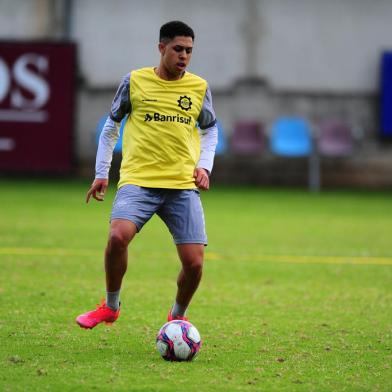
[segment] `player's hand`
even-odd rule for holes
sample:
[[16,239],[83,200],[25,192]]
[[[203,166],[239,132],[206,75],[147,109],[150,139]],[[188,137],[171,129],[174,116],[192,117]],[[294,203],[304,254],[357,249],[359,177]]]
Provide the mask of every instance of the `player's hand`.
[[91,197],[98,201],[103,201],[104,199],[105,193],[107,189],[108,185],[108,180],[106,179],[95,179],[87,193],[86,199],[86,203],[88,203]]
[[208,190],[209,188],[209,176],[207,170],[206,170],[202,168],[196,168],[194,171],[194,173],[195,183],[198,188],[202,190]]

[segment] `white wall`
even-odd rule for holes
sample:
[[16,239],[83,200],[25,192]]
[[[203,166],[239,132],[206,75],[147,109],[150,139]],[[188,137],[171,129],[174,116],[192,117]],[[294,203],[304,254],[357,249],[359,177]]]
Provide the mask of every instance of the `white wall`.
[[47,1],[37,0],[0,0],[0,39],[34,39],[41,38],[45,35],[49,25]]
[[392,50],[392,0],[386,0],[261,0],[259,6],[261,17],[260,31],[261,35],[259,58],[260,72],[277,88],[301,90],[364,91],[375,91],[378,86],[378,75],[380,55],[383,49]]
[[[134,68],[157,65],[159,58],[157,46],[159,28],[164,22],[175,19],[183,20],[191,25],[196,33],[195,50],[190,70],[206,78],[214,89],[231,87],[237,78],[246,76],[246,69],[254,69],[257,76],[265,77],[274,88],[299,91],[372,92],[377,90],[380,52],[384,49],[392,49],[392,0],[156,0],[73,0],[71,35],[79,44],[79,63],[83,77],[91,87],[115,87],[123,74]],[[0,0],[0,39],[14,38],[31,39],[50,37],[56,24],[49,20],[55,4],[65,0],[15,0]],[[255,44],[247,45],[247,35],[251,30],[256,40]],[[249,67],[249,61],[254,58],[256,63]],[[246,8],[253,4],[251,11]]]
[[117,83],[122,75],[135,68],[158,65],[159,60],[158,43],[160,26],[167,21],[178,19],[190,24],[196,33],[195,48],[190,70],[197,73],[211,81],[215,87],[224,87],[241,74],[242,64],[242,38],[240,28],[245,10],[242,2],[233,0],[202,0],[198,1],[154,0],[133,1],[117,0],[110,3],[106,1],[84,0],[75,3],[73,26],[74,38],[80,43],[81,63],[82,71],[89,84],[99,87],[110,86]]

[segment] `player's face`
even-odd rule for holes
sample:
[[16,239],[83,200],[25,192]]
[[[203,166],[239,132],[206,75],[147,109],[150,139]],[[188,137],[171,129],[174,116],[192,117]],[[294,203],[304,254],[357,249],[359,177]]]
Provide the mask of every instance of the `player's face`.
[[165,70],[171,77],[176,78],[181,77],[189,63],[191,58],[193,47],[193,41],[191,37],[181,36],[177,36],[172,40],[167,43],[160,43],[159,48],[161,55],[162,65],[164,66]]

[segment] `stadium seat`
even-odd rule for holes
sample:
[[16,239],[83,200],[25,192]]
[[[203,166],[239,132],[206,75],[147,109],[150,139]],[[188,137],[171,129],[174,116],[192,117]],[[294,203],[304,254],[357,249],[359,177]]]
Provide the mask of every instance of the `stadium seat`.
[[264,127],[262,123],[258,121],[247,121],[239,121],[235,123],[233,133],[230,140],[230,148],[233,153],[246,155],[247,154],[257,154],[261,153],[265,146],[265,136]]
[[296,117],[283,117],[277,119],[272,125],[271,129],[270,142],[271,151],[277,155],[291,157],[300,157],[309,156],[313,150],[311,133],[309,124],[304,119]]
[[217,121],[218,135],[218,143],[216,149],[216,155],[220,155],[224,154],[227,150],[227,137],[222,125],[219,121]]
[[270,133],[270,150],[276,155],[284,157],[308,157],[309,168],[308,173],[308,179],[309,189],[312,191],[319,191],[320,185],[320,174],[319,159],[317,151],[314,147],[311,128],[308,122],[304,119],[300,117],[280,117],[273,122]]
[[317,147],[320,154],[324,156],[339,157],[349,156],[353,151],[354,147],[354,142],[351,128],[347,124],[342,121],[336,120],[329,120],[320,124],[318,128]]
[[[116,144],[114,149],[114,153],[120,154],[122,151],[122,146],[123,132],[126,120],[126,118],[124,118],[121,123],[120,130],[120,136]],[[109,114],[105,114],[105,115],[101,117],[97,125],[96,130],[96,141],[97,145],[98,145],[101,132],[102,132],[104,125]]]

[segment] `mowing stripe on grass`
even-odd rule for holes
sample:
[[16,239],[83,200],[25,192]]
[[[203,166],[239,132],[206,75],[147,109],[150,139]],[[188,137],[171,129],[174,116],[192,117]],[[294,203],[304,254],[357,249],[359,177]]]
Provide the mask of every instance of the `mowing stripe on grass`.
[[[386,256],[334,256],[312,255],[298,255],[256,254],[239,254],[234,258],[237,260],[243,260],[265,262],[290,263],[305,264],[341,264],[364,265],[392,265],[392,257]],[[53,248],[0,248],[0,255],[42,256],[92,256],[96,257],[102,256],[103,251],[91,249],[75,249]],[[225,260],[227,258],[233,259],[233,257],[226,257],[225,255],[214,252],[207,252],[205,256],[206,260],[215,261]],[[142,252],[149,257],[172,257],[173,253]]]
[[292,255],[250,255],[248,256],[242,255],[238,258],[242,260],[250,260],[264,262],[292,263],[305,264],[342,264],[365,265],[392,265],[392,257],[364,256],[324,256],[316,255],[312,256]]
[[30,256],[34,255],[43,256],[95,256],[100,255],[103,253],[94,250],[88,249],[75,249],[53,248],[0,248],[0,255],[25,255]]

